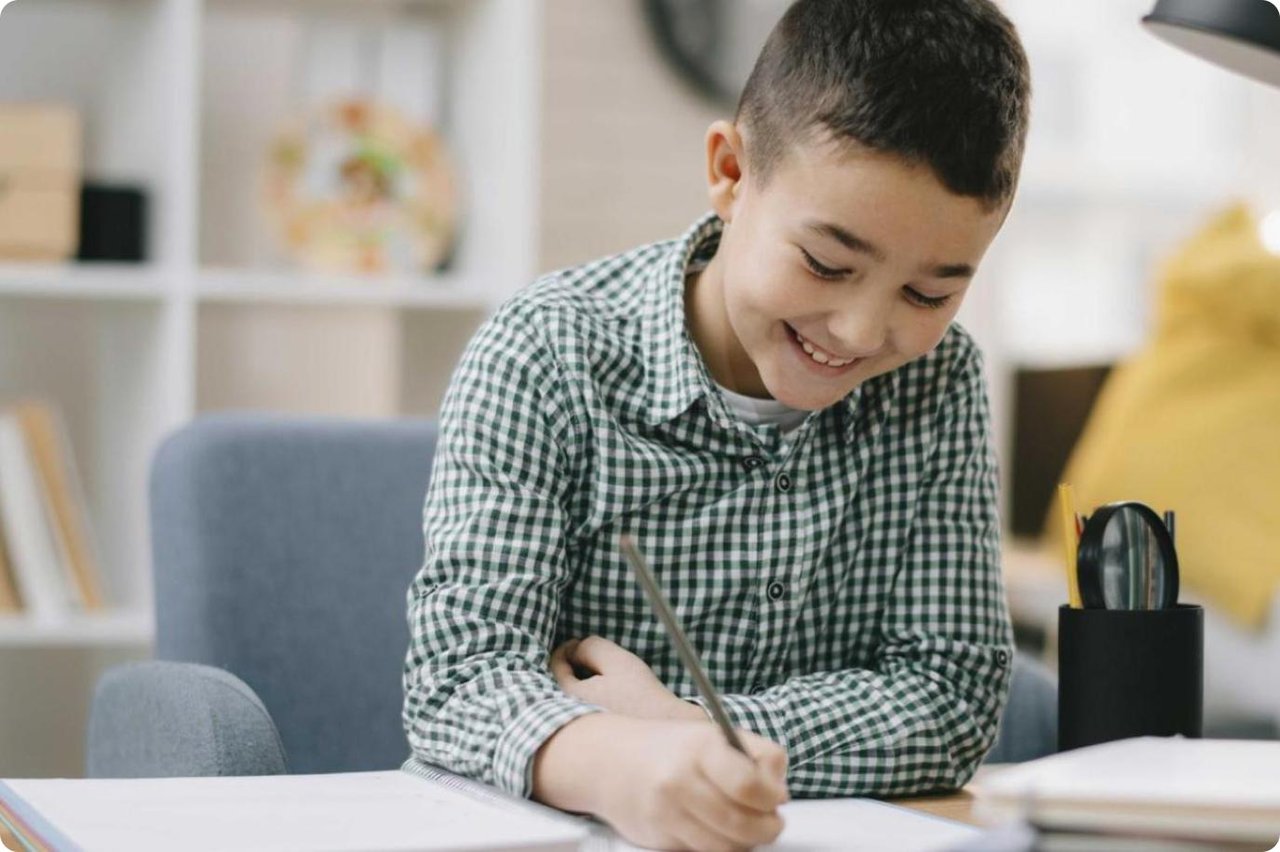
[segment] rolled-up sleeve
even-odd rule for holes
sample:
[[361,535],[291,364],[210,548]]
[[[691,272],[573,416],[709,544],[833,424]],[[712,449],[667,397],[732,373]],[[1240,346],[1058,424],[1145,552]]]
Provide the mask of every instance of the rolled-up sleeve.
[[425,559],[407,594],[411,640],[405,664],[403,719],[413,756],[524,797],[531,795],[533,758],[541,745],[568,720],[602,709],[564,694],[549,671],[548,658],[563,594],[570,579],[564,550],[567,444],[574,425],[558,404],[559,376],[552,352],[539,340],[536,315],[510,305],[487,322],[468,347],[453,378],[442,409],[440,437],[424,508]]
[[732,722],[785,745],[789,755],[789,786],[795,796],[901,795],[962,786],[972,775],[993,742],[1007,695],[1012,666],[1013,637],[1000,575],[996,461],[990,443],[988,406],[979,351],[970,347],[952,370],[934,420],[935,438],[890,597],[882,614],[878,646],[871,665],[795,676],[757,694],[723,696]]

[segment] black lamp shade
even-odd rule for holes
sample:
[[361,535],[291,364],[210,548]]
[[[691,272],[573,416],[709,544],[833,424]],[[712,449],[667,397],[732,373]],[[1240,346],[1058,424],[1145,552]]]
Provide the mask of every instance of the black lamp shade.
[[1280,9],[1267,0],[1158,0],[1152,12],[1143,19],[1143,24],[1157,37],[1183,50],[1252,79],[1280,87]]

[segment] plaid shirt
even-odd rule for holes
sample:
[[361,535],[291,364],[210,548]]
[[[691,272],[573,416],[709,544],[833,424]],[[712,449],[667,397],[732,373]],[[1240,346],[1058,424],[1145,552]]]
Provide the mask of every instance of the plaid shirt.
[[641,657],[675,695],[692,699],[698,692],[616,546],[619,532],[630,532],[644,552],[735,723],[786,746],[792,796],[897,795],[964,784],[992,743],[1009,684],[1012,638],[1000,576],[996,482],[980,353],[967,333],[954,323],[936,350],[886,375],[876,376],[784,437],[775,426],[750,426],[731,414],[685,329],[683,299],[686,268],[714,253],[723,223],[710,213],[678,240],[661,242],[548,275],[508,300],[472,339],[445,395],[437,453],[424,511],[425,562],[406,596],[412,640],[406,659],[404,721],[414,757],[529,797],[534,753],[566,721],[603,709],[566,695],[548,670],[549,652],[566,639],[600,634]]

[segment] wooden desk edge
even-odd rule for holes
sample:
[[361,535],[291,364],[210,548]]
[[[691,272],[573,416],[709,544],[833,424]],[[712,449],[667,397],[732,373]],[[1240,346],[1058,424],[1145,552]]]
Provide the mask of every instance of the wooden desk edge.
[[980,767],[971,782],[963,788],[951,793],[900,798],[885,800],[892,804],[979,827],[990,826],[976,818],[974,814],[975,795],[974,790],[974,783],[1004,767],[998,765]]

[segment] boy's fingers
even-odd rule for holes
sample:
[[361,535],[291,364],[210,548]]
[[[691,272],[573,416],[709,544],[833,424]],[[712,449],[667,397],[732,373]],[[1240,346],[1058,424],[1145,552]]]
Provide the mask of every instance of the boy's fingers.
[[569,658],[578,665],[599,672],[608,667],[611,660],[616,662],[627,656],[625,651],[618,646],[606,639],[596,636],[588,636],[572,645],[569,649]]
[[729,798],[702,772],[695,769],[697,781],[688,791],[682,804],[689,815],[728,840],[747,846],[770,841],[782,830],[782,820],[775,810],[765,812],[745,807]]
[[[742,806],[765,813],[771,812],[787,798],[785,783],[780,781],[773,770],[756,763],[753,757],[740,753],[723,741],[714,746],[703,750],[700,755],[700,767],[708,779],[730,799]],[[740,736],[745,732],[739,731]]]
[[549,661],[549,666],[553,675],[559,683],[570,682],[575,679],[571,664],[569,663],[565,644],[561,645],[553,651]]
[[785,786],[788,757],[786,750],[780,745],[770,740],[754,735],[744,738],[744,745],[749,753],[770,776],[782,780]]
[[685,807],[681,813],[683,818],[682,823],[674,832],[682,848],[693,850],[706,850],[706,852],[719,852],[719,850],[735,850],[739,848],[745,848],[729,842],[723,835],[715,831],[704,822],[700,820]]

